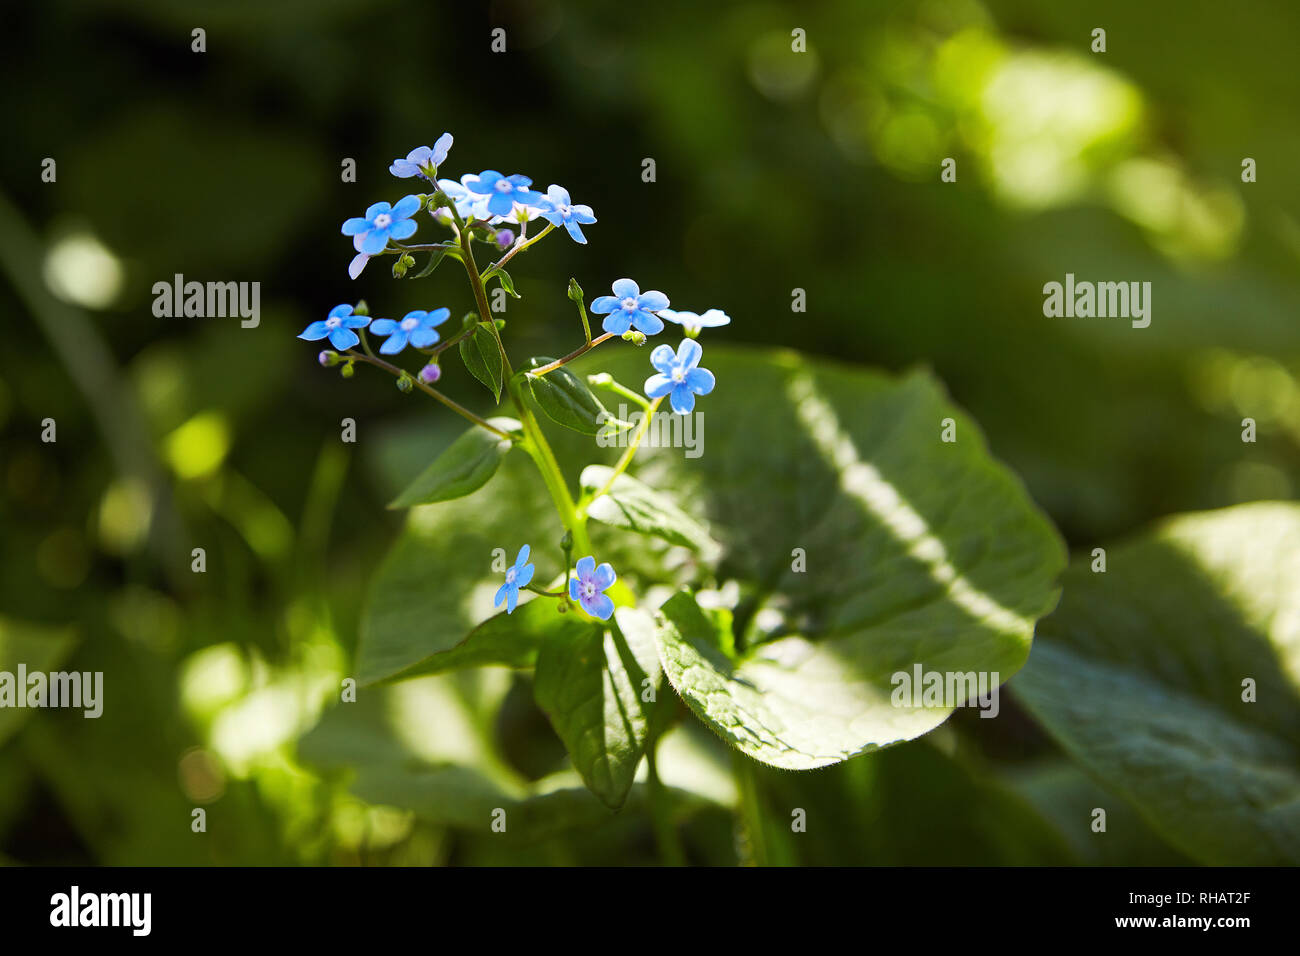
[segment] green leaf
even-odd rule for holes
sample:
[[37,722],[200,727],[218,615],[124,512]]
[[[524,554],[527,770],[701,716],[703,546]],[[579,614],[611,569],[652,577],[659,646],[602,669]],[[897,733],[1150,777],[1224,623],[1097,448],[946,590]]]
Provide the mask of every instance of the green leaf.
[[563,366],[556,368],[542,376],[531,375],[527,370],[550,364],[554,359],[543,357],[533,357],[528,360],[527,367],[516,375],[516,381],[525,386],[543,412],[556,423],[587,435],[597,435],[612,417],[584,382]]
[[[1065,596],[1059,609],[1043,623],[1029,663],[1011,685],[1014,693],[1070,755],[1111,792],[1131,802],[1154,830],[1191,858],[1212,865],[1300,864],[1300,549],[1300,508],[1293,504],[1259,503],[1170,519],[1132,542],[1107,550],[1105,572],[1094,572],[1091,553],[1074,562],[1065,578]],[[1243,701],[1245,680],[1254,681],[1256,700]]]
[[[475,425],[465,432],[437,457],[388,507],[398,509],[456,499],[473,493],[489,481],[512,446],[512,442]],[[500,417],[489,419],[489,423],[507,432],[518,431],[522,425],[515,419]]]
[[544,641],[537,659],[534,684],[535,699],[566,746],[584,782],[607,806],[616,809],[624,803],[645,750],[655,689],[659,682],[660,672],[651,623],[644,613],[626,607],[618,611],[618,627],[604,627],[589,623],[581,630],[573,629]]
[[464,668],[488,665],[500,665],[518,668],[532,667],[536,662],[539,647],[566,642],[580,632],[585,632],[587,623],[574,613],[560,614],[555,598],[536,596],[519,604],[513,614],[502,611],[471,630],[463,640],[453,646],[438,650],[388,678],[385,682],[397,681]]
[[426,277],[433,272],[447,255],[447,250],[443,249],[436,249],[431,251],[428,263],[421,271],[413,275],[409,276],[409,278],[417,279]]
[[[590,517],[609,525],[642,534],[659,537],[671,543],[686,546],[698,551],[705,560],[713,561],[720,555],[721,547],[710,535],[706,527],[679,508],[672,499],[624,473],[615,480],[609,491],[593,500],[586,509]],[[593,492],[605,486],[613,472],[613,468],[593,464],[582,471],[580,482],[584,492]]]
[[517,299],[522,297],[516,292],[512,277],[503,269],[495,269],[491,275],[497,278],[502,288],[511,296]]
[[460,341],[459,348],[462,359],[470,373],[490,390],[495,398],[499,402],[502,384],[502,356],[490,324],[480,321],[475,323],[475,328],[473,333]]

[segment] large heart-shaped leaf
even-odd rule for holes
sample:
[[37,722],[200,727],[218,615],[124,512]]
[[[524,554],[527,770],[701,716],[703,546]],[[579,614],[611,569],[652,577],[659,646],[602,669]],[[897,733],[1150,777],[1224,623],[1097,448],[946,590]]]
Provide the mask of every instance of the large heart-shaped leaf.
[[1064,748],[1110,791],[1132,802],[1155,830],[1188,855],[1207,864],[1274,864],[1300,861],[1300,506],[1263,503],[1174,518],[1133,542],[1108,550],[1105,572],[1094,572],[1092,555],[1074,562],[1066,576],[1062,606],[1043,623],[1029,663],[1011,688]]
[[[512,446],[512,442],[476,425],[464,433],[445,450],[390,504],[389,508],[404,508],[450,500],[468,495],[482,487],[495,473],[501,462]],[[489,419],[489,423],[506,432],[513,432],[522,427],[516,419],[500,417]]]
[[492,392],[495,400],[499,401],[503,379],[502,355],[491,325],[486,322],[479,321],[475,324],[473,333],[461,340],[458,347],[463,361],[473,376]]
[[[761,752],[784,765],[813,766],[927,731],[946,717],[951,707],[892,708],[890,677],[919,663],[933,671],[1014,673],[1025,660],[1036,619],[1053,606],[1064,553],[1060,540],[1011,474],[991,459],[974,424],[948,404],[927,375],[890,376],[805,360],[794,354],[709,348],[704,363],[718,376],[718,388],[699,405],[695,448],[645,447],[631,469],[643,484],[665,491],[688,516],[706,518],[723,551],[718,561],[656,569],[639,548],[615,567],[637,595],[688,567],[693,574],[739,579],[750,598],[736,612],[738,645],[749,655],[736,666],[752,669],[773,687],[785,681],[784,670],[826,685],[836,710],[820,714],[816,698],[803,702],[807,716],[798,747],[779,742]],[[546,542],[558,540],[561,531],[541,483],[524,456],[511,456],[480,495],[413,511],[406,531],[375,582],[359,648],[362,677],[386,678],[455,645],[492,612],[490,600],[502,577],[487,574],[491,548],[531,543],[541,580],[562,571]],[[601,357],[601,365],[627,381],[643,373],[644,355],[628,350]],[[569,464],[616,455],[574,435],[556,451]],[[945,418],[956,420],[957,442],[940,441]],[[617,529],[605,531],[604,558],[619,546]],[[822,722],[836,728],[822,740],[811,736]],[[845,698],[865,707],[854,716],[841,708]],[[799,634],[764,646],[768,634]]]
[[650,623],[643,612],[626,607],[619,611],[617,628],[589,624],[583,631],[569,630],[558,639],[547,639],[538,655],[534,683],[535,699],[566,746],[575,765],[587,785],[608,807],[619,808],[625,800],[646,747],[654,698],[659,681],[659,661]]

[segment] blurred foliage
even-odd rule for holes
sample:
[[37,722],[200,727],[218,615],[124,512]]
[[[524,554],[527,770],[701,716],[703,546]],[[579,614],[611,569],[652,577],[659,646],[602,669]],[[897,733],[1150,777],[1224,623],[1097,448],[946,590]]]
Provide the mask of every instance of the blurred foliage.
[[[374,781],[329,732],[341,680],[351,672],[363,589],[400,523],[383,505],[460,431],[439,409],[400,395],[379,375],[341,383],[294,334],[362,286],[389,310],[471,305],[459,284],[438,276],[407,287],[374,273],[350,283],[341,220],[405,190],[385,172],[390,159],[451,129],[456,172],[496,166],[565,184],[600,217],[585,248],[556,240],[517,260],[511,274],[527,298],[508,312],[512,350],[543,355],[577,331],[563,290],[570,274],[591,290],[630,274],[689,308],[725,307],[731,340],[781,345],[893,370],[929,364],[1077,550],[1176,512],[1294,495],[1300,470],[1299,181],[1284,171],[1300,148],[1291,112],[1300,84],[1289,57],[1300,9],[1276,2],[1226,17],[1215,6],[1126,2],[717,3],[672,2],[641,6],[549,1],[410,5],[391,1],[57,0],[8,8],[0,48],[13,81],[0,87],[9,147],[0,154],[0,301],[8,340],[0,355],[0,666],[34,641],[76,670],[104,670],[111,722],[61,710],[0,724],[0,859],[37,863],[400,863],[654,862],[650,821],[634,808],[590,826],[590,799],[564,805],[576,828],[533,841],[501,840],[432,809],[444,783],[475,813],[483,799],[565,802],[575,780],[522,675],[492,669],[383,692],[352,747],[409,750],[411,779]],[[764,839],[769,860],[811,863],[1151,863],[1182,859],[1121,809],[1103,846],[1079,831],[1096,791],[1006,699],[997,722],[961,712],[928,738],[814,774],[755,771],[755,798],[779,823],[792,805],[809,809],[810,831],[734,839],[729,759],[716,741],[681,728],[666,741],[663,771],[693,862],[734,863]],[[1043,319],[1040,288],[1064,275],[1153,282],[1153,324]],[[262,320],[155,318],[150,288],[180,272],[190,279],[262,282]],[[451,397],[481,409],[482,390],[459,368],[444,380]],[[507,27],[508,55],[487,52],[492,26]],[[357,419],[359,443],[339,442],[341,418]],[[1239,182],[1244,156],[1259,161],[1259,183]],[[1087,51],[1096,25],[1108,29],[1108,53]],[[191,808],[208,809],[207,834],[190,832]],[[942,158],[957,159],[957,183],[938,182]],[[788,53],[792,28],[806,30],[808,53]],[[1244,416],[1260,423],[1257,444],[1239,440]],[[191,548],[206,548],[207,573],[190,573]],[[792,289],[807,290],[808,312],[790,314]],[[344,157],[357,160],[358,183],[339,181]],[[207,30],[207,53],[190,52],[192,28]],[[57,160],[57,183],[40,182],[43,158]],[[39,441],[44,418],[56,419],[58,443]],[[640,180],[644,157],[656,159],[657,182]]]

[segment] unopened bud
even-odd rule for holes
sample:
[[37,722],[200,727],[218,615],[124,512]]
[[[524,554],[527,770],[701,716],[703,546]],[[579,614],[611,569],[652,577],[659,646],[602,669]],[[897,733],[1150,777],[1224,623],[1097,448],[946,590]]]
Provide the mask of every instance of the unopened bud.
[[573,536],[570,530],[567,529],[560,542],[561,549],[566,552],[570,551],[573,546]]
[[441,375],[440,365],[434,363],[430,363],[420,370],[419,376],[420,380],[426,384],[433,384],[437,382]]
[[568,298],[576,303],[581,301],[584,297],[583,291],[574,277],[569,280],[567,294]]
[[369,312],[368,305],[364,299],[359,301],[353,309],[353,314],[361,316],[368,316]]
[[333,367],[339,364],[341,359],[338,353],[330,350],[320,351],[318,358],[319,364],[323,367]]
[[396,384],[398,390],[404,393],[410,393],[413,389],[413,381],[408,373],[403,372],[397,379]]
[[631,329],[622,335],[623,339],[635,345],[640,346],[644,345],[646,341],[646,335],[640,331]]
[[499,248],[503,250],[507,249],[515,242],[515,234],[509,229],[499,229],[495,236],[495,241]]
[[350,361],[343,365],[340,371],[341,376],[346,379],[352,378],[354,374],[354,363]]

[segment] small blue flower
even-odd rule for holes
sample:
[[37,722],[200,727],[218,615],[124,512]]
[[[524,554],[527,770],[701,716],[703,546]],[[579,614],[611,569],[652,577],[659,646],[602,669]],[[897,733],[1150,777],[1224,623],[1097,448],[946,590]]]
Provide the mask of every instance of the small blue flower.
[[616,582],[616,574],[609,563],[603,563],[597,566],[592,556],[580,558],[575,567],[576,577],[569,579],[569,594],[571,599],[577,601],[588,614],[603,621],[609,619],[614,611],[614,604],[611,598],[602,593]]
[[505,176],[494,170],[484,170],[475,181],[464,183],[471,193],[488,196],[487,210],[498,216],[508,216],[513,213],[515,203],[526,205],[536,205],[541,198],[541,194],[528,188],[532,182],[530,178],[517,174]]
[[692,338],[696,338],[703,329],[724,326],[730,323],[730,317],[719,309],[711,309],[702,314],[686,311],[669,310],[662,310],[659,314],[662,319],[682,325],[686,335]]
[[453,136],[449,133],[444,133],[436,142],[434,147],[421,146],[409,152],[404,159],[396,159],[390,166],[390,174],[400,178],[409,178],[421,174],[432,179],[436,174],[437,169],[445,160],[453,143]]
[[533,564],[527,563],[530,550],[529,545],[525,544],[518,553],[515,564],[505,571],[505,583],[496,591],[494,607],[499,607],[505,600],[507,608],[507,614],[512,613],[516,606],[520,589],[527,586],[531,581],[535,570]]
[[478,176],[474,174],[467,174],[462,177],[460,182],[448,179],[437,180],[437,184],[443,193],[455,204],[456,212],[461,218],[467,220],[472,217],[483,219],[487,219],[486,198],[473,194],[468,187],[469,183],[478,181]]
[[598,297],[591,303],[591,311],[596,314],[608,314],[603,322],[603,330],[622,336],[632,327],[650,336],[663,330],[663,322],[653,313],[669,307],[669,300],[665,294],[654,290],[641,293],[636,282],[627,278],[614,281],[612,288],[615,295]]
[[542,217],[554,226],[564,226],[572,238],[580,244],[586,244],[587,240],[580,229],[580,225],[594,223],[596,219],[590,206],[571,203],[569,191],[553,183],[537,205]]
[[325,320],[319,320],[311,323],[298,337],[305,340],[312,341],[328,338],[334,348],[343,351],[351,348],[359,343],[359,338],[353,329],[366,327],[371,321],[367,316],[354,315],[353,306],[341,303],[332,309]]
[[694,409],[696,395],[708,395],[715,387],[715,375],[706,369],[697,367],[702,355],[702,348],[696,340],[688,338],[681,342],[676,353],[668,344],[658,345],[651,354],[650,361],[659,374],[653,375],[645,381],[645,393],[652,399],[658,399],[670,394],[671,407],[679,414],[687,414]]
[[399,321],[388,319],[377,319],[371,325],[370,329],[374,334],[388,337],[379,351],[384,354],[395,354],[403,350],[409,342],[417,348],[427,348],[439,341],[439,334],[434,328],[447,320],[450,314],[449,308],[440,308],[432,311],[417,310],[409,312]]
[[402,240],[410,237],[416,230],[417,224],[410,218],[422,207],[418,195],[407,195],[394,205],[384,202],[375,203],[367,209],[364,217],[354,217],[345,221],[341,230],[343,234],[353,236],[355,251],[369,255],[376,255],[384,250],[389,239]]

